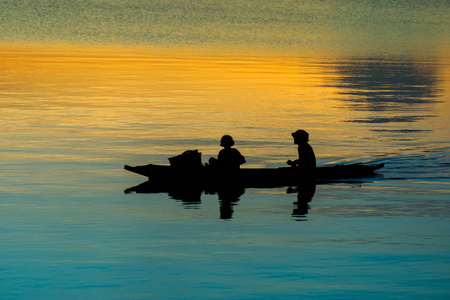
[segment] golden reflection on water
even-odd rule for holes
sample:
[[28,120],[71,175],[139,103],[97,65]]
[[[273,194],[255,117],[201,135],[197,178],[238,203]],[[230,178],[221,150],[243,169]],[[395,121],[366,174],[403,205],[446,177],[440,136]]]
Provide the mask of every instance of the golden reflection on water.
[[[375,111],[366,112],[353,109],[345,101],[348,97],[339,81],[347,75],[337,72],[333,62],[319,57],[289,57],[227,53],[176,52],[137,49],[12,47],[0,46],[1,110],[4,130],[0,138],[11,157],[17,158],[18,152],[31,161],[39,156],[45,160],[66,160],[71,161],[108,160],[107,156],[119,156],[124,153],[170,155],[191,148],[199,148],[205,155],[214,155],[218,149],[217,140],[224,134],[230,134],[243,143],[244,153],[249,156],[266,157],[265,162],[277,163],[296,152],[289,133],[299,128],[307,129],[311,134],[318,156],[323,158],[359,155],[368,151],[385,151],[377,141],[381,138],[372,129],[378,125],[356,124],[348,121],[380,114]],[[427,108],[428,103],[417,103],[418,107]]]

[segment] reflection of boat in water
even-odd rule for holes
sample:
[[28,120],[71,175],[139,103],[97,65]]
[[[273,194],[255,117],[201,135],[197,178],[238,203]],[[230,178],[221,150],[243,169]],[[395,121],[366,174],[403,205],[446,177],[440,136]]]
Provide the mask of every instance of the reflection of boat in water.
[[[220,185],[231,185],[240,186],[245,188],[258,187],[278,187],[283,186],[296,185],[305,180],[305,175],[299,168],[293,167],[267,168],[243,168],[230,174],[230,173],[223,174],[220,170],[212,168],[203,167],[189,168],[179,168],[163,165],[148,164],[150,165],[132,167],[127,165],[123,168],[127,170],[149,178],[153,183],[162,186],[170,186],[187,184],[190,185],[194,184],[204,188],[213,187]],[[383,164],[366,165],[362,164],[351,164],[347,165],[341,165],[318,167],[315,174],[307,174],[306,178],[315,178],[316,180],[339,179],[362,178],[374,176],[374,171],[383,167]]]
[[189,169],[150,164],[150,165],[134,167],[125,165],[125,169],[143,176],[149,177],[149,180],[136,186],[126,189],[124,193],[145,193],[149,194],[166,193],[173,199],[182,201],[186,208],[201,204],[201,194],[217,194],[220,205],[220,219],[232,219],[235,206],[247,188],[269,188],[289,186],[287,193],[297,193],[297,200],[294,204],[292,215],[296,220],[303,220],[308,213],[309,203],[313,198],[317,183],[323,183],[340,181],[349,182],[354,182],[354,178],[365,178],[375,176],[374,171],[384,166],[382,165],[368,165],[356,164],[317,168],[316,179],[306,178],[295,167],[284,167],[276,169],[241,169],[236,172],[222,174],[219,170],[200,167]]
[[[224,184],[212,186],[202,186],[185,182],[174,185],[169,183],[165,184],[159,183],[150,180],[129,188],[124,191],[125,193],[152,194],[167,193],[170,198],[181,201],[185,208],[198,208],[201,203],[202,194],[213,195],[217,194],[220,206],[220,219],[232,219],[234,211],[234,206],[238,204],[241,196],[245,194],[246,189],[242,186],[234,184]],[[292,215],[295,218],[301,220],[308,214],[309,203],[313,198],[316,186],[315,181],[307,181],[306,183],[293,187],[289,187],[286,192],[290,194],[297,193],[297,202],[294,202],[294,209]]]
[[137,193],[152,194],[167,193],[170,198],[181,201],[186,208],[191,207],[197,207],[201,202],[201,198],[202,194],[206,194],[213,195],[217,194],[220,205],[220,219],[231,219],[234,211],[233,206],[235,206],[245,192],[245,187],[235,184],[224,184],[213,186],[208,186],[195,184],[191,181],[185,181],[175,184],[172,182],[163,182],[150,180],[129,188],[124,191],[126,193]]
[[[185,208],[198,208],[201,203],[202,194],[211,195],[217,195],[220,206],[220,219],[232,219],[234,211],[234,206],[237,205],[241,197],[246,191],[244,187],[236,184],[225,184],[213,186],[202,186],[186,182],[176,185],[168,183],[164,184],[150,180],[129,188],[124,191],[125,193],[154,194],[166,193],[172,199],[181,201]],[[316,181],[305,181],[297,185],[288,187],[285,193],[292,194],[297,194],[297,200],[294,204],[292,216],[295,220],[303,220],[308,213],[309,203],[315,195],[316,185]],[[353,180],[349,183],[355,183]]]
[[126,189],[124,193],[146,193],[150,194],[167,193],[172,199],[181,200],[186,207],[201,204],[201,194],[217,194],[220,205],[220,219],[232,219],[234,207],[247,188],[271,188],[289,186],[287,193],[297,193],[297,200],[294,204],[293,217],[303,217],[308,213],[309,203],[313,198],[317,184],[351,179],[371,177],[375,176],[374,171],[383,167],[383,164],[370,165],[356,164],[329,166],[317,168],[315,174],[303,174],[299,168],[293,167],[269,168],[244,168],[229,172],[224,172],[219,169],[205,167],[198,164],[193,164],[189,167],[183,167],[148,164],[150,165],[132,167],[127,165],[123,168],[127,170],[149,178],[149,180],[136,186]]

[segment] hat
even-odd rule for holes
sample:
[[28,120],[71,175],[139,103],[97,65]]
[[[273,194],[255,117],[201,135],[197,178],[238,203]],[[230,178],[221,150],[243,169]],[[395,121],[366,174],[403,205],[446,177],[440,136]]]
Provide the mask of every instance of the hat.
[[300,139],[308,141],[309,139],[309,135],[306,131],[302,130],[297,130],[296,132],[292,133],[292,136],[296,139]]

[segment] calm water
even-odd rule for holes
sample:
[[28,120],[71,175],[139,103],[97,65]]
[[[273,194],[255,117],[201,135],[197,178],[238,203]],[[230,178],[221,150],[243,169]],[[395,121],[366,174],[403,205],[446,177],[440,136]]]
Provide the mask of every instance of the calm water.
[[[1,1],[0,6],[0,146],[0,299],[9,299],[333,299],[448,299],[450,295],[449,172],[450,160],[450,57],[445,53],[448,48],[448,1],[399,1],[394,5],[389,1],[365,1],[338,6],[335,1],[280,1],[276,4],[265,1],[197,2],[175,1],[60,1]],[[168,194],[124,194],[124,190],[146,180],[122,169],[124,164],[168,163],[167,158],[189,149],[201,150],[204,161],[218,153],[220,136],[232,134],[249,167],[277,167],[297,155],[290,133],[299,128],[307,129],[320,165],[357,162],[386,164],[376,178],[319,185],[309,206],[298,206],[296,193],[287,193],[287,187],[272,189],[249,189],[228,207],[228,219],[223,218],[224,203],[214,194],[202,194],[199,201],[184,202]]]

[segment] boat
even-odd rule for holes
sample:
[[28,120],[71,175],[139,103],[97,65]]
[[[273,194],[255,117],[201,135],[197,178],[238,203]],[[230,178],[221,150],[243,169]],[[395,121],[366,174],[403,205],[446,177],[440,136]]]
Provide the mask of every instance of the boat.
[[369,165],[358,163],[353,164],[326,166],[317,167],[314,174],[306,174],[296,167],[262,168],[244,168],[231,172],[224,172],[219,169],[210,168],[200,165],[188,168],[163,165],[150,164],[142,166],[133,166],[125,165],[124,169],[143,176],[148,177],[149,181],[153,183],[167,186],[180,185],[198,185],[202,186],[233,185],[238,185],[247,188],[270,187],[279,187],[283,186],[298,185],[303,181],[313,179],[317,182],[326,181],[331,181],[339,179],[366,178],[376,176],[375,171],[383,167],[385,164],[373,164]]
[[343,165],[322,166],[317,168],[313,174],[307,174],[297,167],[261,168],[246,168],[230,171],[203,165],[201,161],[200,153],[196,150],[189,150],[175,157],[169,158],[170,165],[163,165],[151,164],[140,166],[133,166],[125,165],[124,169],[149,178],[147,181],[124,190],[125,193],[143,193],[147,194],[166,193],[172,198],[181,201],[187,207],[194,207],[201,204],[201,194],[217,194],[220,202],[220,219],[228,219],[232,217],[233,207],[245,192],[246,188],[278,188],[288,186],[286,193],[297,193],[297,200],[295,204],[294,214],[304,216],[308,211],[308,204],[313,198],[316,188],[316,184],[324,184],[337,182],[356,183],[361,184],[364,178],[370,178],[378,175],[374,172],[384,166],[383,164],[373,164],[369,165],[358,163]]

